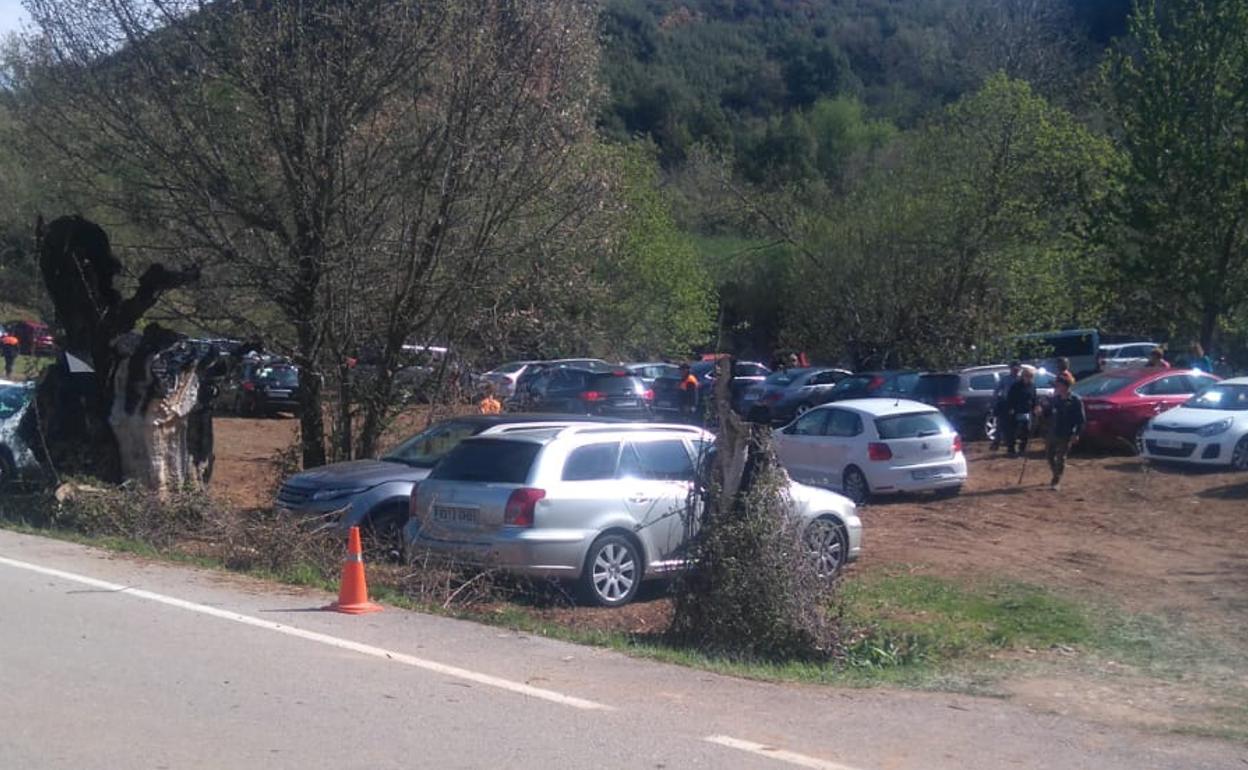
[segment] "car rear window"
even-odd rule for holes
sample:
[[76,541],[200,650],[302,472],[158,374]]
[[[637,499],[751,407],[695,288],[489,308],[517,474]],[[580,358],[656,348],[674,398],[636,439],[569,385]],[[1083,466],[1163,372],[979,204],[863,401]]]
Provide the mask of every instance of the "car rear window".
[[265,367],[257,370],[256,376],[257,380],[268,383],[276,384],[281,386],[294,387],[299,384],[298,370],[292,367]]
[[430,479],[454,481],[524,484],[543,445],[533,442],[496,439],[475,439],[462,442],[448,453],[430,474]]
[[995,375],[991,374],[982,374],[970,377],[969,382],[969,386],[971,390],[980,391],[991,391],[995,389],[997,384],[997,379]]
[[948,421],[939,412],[927,412],[901,414],[877,418],[875,422],[880,438],[886,440],[897,439],[920,438],[954,432]]
[[914,393],[917,397],[932,396],[949,396],[957,394],[960,382],[959,376],[952,374],[934,374],[932,375],[923,375],[915,386]]
[[644,389],[642,381],[638,377],[628,376],[619,376],[611,374],[601,375],[590,376],[587,386],[588,389],[611,395],[637,394]]

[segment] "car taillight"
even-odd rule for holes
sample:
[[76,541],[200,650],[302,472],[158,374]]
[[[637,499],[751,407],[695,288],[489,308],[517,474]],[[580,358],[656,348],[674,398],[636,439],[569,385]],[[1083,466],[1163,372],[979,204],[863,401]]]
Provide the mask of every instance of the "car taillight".
[[249,392],[254,391],[256,387],[254,382],[248,381],[242,383],[242,390]]
[[936,406],[941,407],[963,406],[966,402],[965,398],[961,396],[944,396],[936,398]]
[[652,389],[648,389],[644,391],[643,396],[644,400],[649,401],[653,401],[655,398],[655,391]]
[[953,440],[952,451],[954,455],[955,455],[963,451],[963,442],[961,436],[958,434],[954,434]]
[[588,401],[597,401],[603,399],[603,394],[596,391],[586,391],[581,394],[581,399]]
[[504,515],[504,524],[513,526],[530,527],[534,525],[535,504],[546,496],[545,490],[532,488],[520,488],[512,492],[506,504]]
[[415,519],[417,516],[417,501],[419,489],[419,483],[414,483],[409,498],[409,519]]
[[887,443],[879,442],[872,442],[868,444],[868,456],[871,461],[886,461],[892,459],[892,454],[891,449]]

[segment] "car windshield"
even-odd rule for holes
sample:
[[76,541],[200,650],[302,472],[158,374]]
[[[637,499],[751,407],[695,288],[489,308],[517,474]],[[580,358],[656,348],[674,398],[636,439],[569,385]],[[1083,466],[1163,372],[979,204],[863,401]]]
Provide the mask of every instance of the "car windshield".
[[1234,385],[1221,384],[1212,386],[1190,399],[1184,404],[1185,408],[1237,411],[1248,411],[1248,385]]
[[1101,374],[1092,376],[1075,384],[1072,388],[1073,393],[1081,397],[1112,395],[1133,383],[1134,378],[1114,375]]
[[461,421],[452,421],[436,425],[408,439],[382,458],[383,461],[395,462],[416,467],[431,468],[464,439],[479,432],[484,427],[476,423]]
[[885,440],[917,438],[953,433],[953,428],[943,415],[938,412],[920,412],[893,415],[877,418],[875,422],[880,438]]
[[540,444],[526,441],[483,439],[460,442],[433,470],[429,479],[439,480],[515,484],[525,484],[535,459],[542,448]]
[[296,387],[299,383],[298,370],[293,367],[265,367],[257,370],[256,376],[257,380],[264,382],[286,387]]
[[17,413],[29,400],[31,389],[23,385],[0,385],[0,421],[5,420]]

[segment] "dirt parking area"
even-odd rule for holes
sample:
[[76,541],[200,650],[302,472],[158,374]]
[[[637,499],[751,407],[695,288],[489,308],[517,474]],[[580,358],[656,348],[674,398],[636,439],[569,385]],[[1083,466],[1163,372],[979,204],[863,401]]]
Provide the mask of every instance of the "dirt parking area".
[[[1129,456],[1078,454],[1072,458],[1060,493],[1048,489],[1048,470],[1038,449],[1025,462],[989,452],[983,443],[969,445],[971,478],[961,497],[941,501],[921,495],[883,499],[863,507],[865,555],[854,571],[903,568],[950,577],[988,576],[1058,586],[1094,599],[1108,597],[1129,609],[1175,616],[1192,616],[1230,629],[1248,626],[1248,475],[1148,466]],[[252,419],[221,417],[216,421],[217,459],[214,489],[235,505],[255,508],[269,504],[283,473],[290,471],[298,423],[292,418]],[[394,431],[395,435],[424,426],[427,414],[407,414]]]

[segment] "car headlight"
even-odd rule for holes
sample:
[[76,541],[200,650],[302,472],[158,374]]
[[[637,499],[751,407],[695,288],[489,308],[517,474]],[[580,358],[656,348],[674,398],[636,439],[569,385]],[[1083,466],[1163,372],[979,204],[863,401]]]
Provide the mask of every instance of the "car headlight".
[[352,487],[348,488],[332,488],[320,490],[312,494],[311,499],[315,501],[325,501],[358,494],[368,490],[371,487]]
[[1225,419],[1203,426],[1197,430],[1197,435],[1204,437],[1211,437],[1222,433],[1228,430],[1233,422],[1229,417]]

